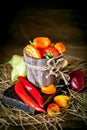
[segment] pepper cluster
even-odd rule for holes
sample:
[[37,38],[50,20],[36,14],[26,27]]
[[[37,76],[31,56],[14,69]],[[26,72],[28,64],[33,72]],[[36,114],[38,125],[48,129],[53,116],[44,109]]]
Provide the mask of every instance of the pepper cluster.
[[48,59],[54,57],[58,57],[58,56],[66,51],[66,48],[62,42],[52,43],[50,39],[47,37],[38,37],[34,38],[33,42],[31,42],[30,40],[28,45],[26,45],[26,54],[27,54],[32,57],[35,58],[44,58]]
[[[47,86],[43,86],[45,85],[40,86],[40,93],[37,88],[30,83],[26,78],[26,70],[25,65],[23,59],[23,57],[19,57],[18,55],[14,55],[12,59],[9,62],[9,64],[11,64],[14,70],[14,67],[17,73],[16,76],[18,79],[18,81],[16,82],[14,87],[15,91],[20,98],[21,98],[24,103],[36,111],[41,112],[47,112],[49,116],[53,117],[58,115],[60,112],[62,107],[63,108],[68,108],[70,107],[71,99],[70,95],[62,94],[60,95],[58,94],[53,98],[52,103],[48,103],[47,110],[44,109],[43,96],[42,97],[41,93],[48,95],[56,94],[57,90],[57,87],[59,87],[59,85],[50,84]],[[50,58],[57,57],[66,51],[66,48],[63,43],[59,42],[55,43],[55,44],[51,42],[51,40],[47,37],[37,37],[36,39],[35,37],[32,43],[30,40],[28,45],[26,45],[25,51],[26,49],[26,54],[34,58],[44,58],[48,59]],[[85,76],[83,71],[79,70],[74,70],[69,74],[70,78],[69,85],[68,87],[73,90],[79,92],[81,92],[84,88],[84,80]],[[64,64],[63,64],[62,68],[66,67],[68,65],[68,61],[66,60],[64,60]],[[22,68],[22,73],[18,73],[20,72],[20,69],[18,68]],[[18,61],[17,59],[18,57]],[[19,65],[20,67],[18,67]],[[19,69],[19,72],[18,71]],[[61,88],[61,85],[60,86]]]
[[[55,96],[52,103],[48,104],[47,108],[47,112],[49,116],[53,117],[58,115],[61,110],[60,108],[69,108],[71,103],[71,99],[70,95],[63,94],[59,95],[59,94]],[[70,76],[69,85],[68,87],[73,90],[79,92],[80,92],[85,88],[84,83],[85,79],[85,75],[83,71],[79,70],[75,70],[73,71],[68,75]],[[41,89],[42,93],[50,95],[51,94],[55,94],[57,90],[57,87],[61,86],[60,87],[62,86],[60,85],[55,86],[54,84],[50,84],[49,86],[41,86]]]
[[[19,97],[23,100],[24,103],[36,111],[41,112],[47,112],[47,114],[51,117],[59,116],[57,115],[61,112],[61,108],[65,108],[65,109],[70,107],[71,101],[71,97],[69,95],[63,94],[58,94],[55,96],[54,97],[52,103],[48,103],[47,110],[44,109],[43,100],[44,100],[43,97],[36,87],[31,84],[27,79],[22,76],[20,76],[18,77],[19,81],[17,81],[14,87],[15,89],[15,91]],[[70,73],[70,85],[67,87],[69,87],[75,91],[81,92],[84,88],[84,75],[83,71],[79,70],[75,70]],[[49,95],[56,94],[57,90],[57,87],[61,87],[65,85],[57,85],[51,84],[47,86],[40,86],[41,92],[44,94]]]
[[[61,94],[57,94],[58,95],[54,96],[52,103],[49,103],[47,107],[47,112],[50,117],[52,117],[57,116],[60,112],[62,107],[63,108],[68,108],[70,105],[70,96],[63,94],[59,95]],[[56,94],[57,91],[57,87],[61,87],[60,88],[64,85],[57,85],[51,84],[47,86],[41,86],[41,92],[48,95],[55,94]]]

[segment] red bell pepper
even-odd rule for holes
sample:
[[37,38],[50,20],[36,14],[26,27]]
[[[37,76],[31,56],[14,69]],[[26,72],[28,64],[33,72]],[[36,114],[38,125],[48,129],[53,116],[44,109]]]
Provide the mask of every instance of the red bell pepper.
[[59,56],[59,53],[57,49],[53,47],[48,47],[46,48],[45,48],[41,50],[41,57],[44,58],[49,59],[50,58]]
[[33,98],[30,97],[26,92],[24,88],[24,87],[21,82],[16,82],[16,83],[14,87],[15,91],[20,98],[21,98],[24,103],[33,109],[40,112],[45,112],[45,110],[40,107],[33,99]]
[[81,70],[75,70],[71,72],[70,75],[70,82],[69,80],[70,84],[70,88],[76,91],[81,92],[84,88],[85,77],[85,73]]
[[43,108],[43,99],[41,95],[37,89],[27,80],[22,76],[19,76],[18,78],[19,80],[24,86],[29,93],[30,93],[40,106],[41,107]]

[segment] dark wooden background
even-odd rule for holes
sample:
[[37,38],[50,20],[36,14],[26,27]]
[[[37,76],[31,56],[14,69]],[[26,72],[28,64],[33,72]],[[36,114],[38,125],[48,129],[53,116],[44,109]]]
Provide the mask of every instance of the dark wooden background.
[[14,53],[22,54],[22,51],[24,47],[28,42],[28,40],[32,40],[34,37],[41,36],[48,36],[54,42],[60,41],[64,43],[67,47],[67,52],[71,55],[73,55],[78,56],[82,58],[86,58],[87,44],[87,25],[86,12],[86,8],[84,0],[80,2],[72,1],[59,2],[56,0],[52,1],[46,0],[43,1],[39,0],[36,1],[34,0],[26,2],[22,1],[14,1],[14,0],[9,3],[10,2],[3,2],[0,6],[3,8],[0,8],[1,10],[0,23],[1,21],[0,27],[1,25],[0,32],[1,32],[0,39],[0,53],[1,51],[0,59],[0,63],[4,62],[10,58]]
[[[23,48],[28,44],[28,40],[32,40],[34,37],[41,36],[46,36],[50,38],[53,42],[61,41],[62,42],[66,45],[67,49],[67,54],[70,55],[78,57],[86,60],[87,62],[87,30],[86,7],[84,1],[79,2],[69,1],[65,2],[61,1],[59,2],[55,0],[51,2],[45,0],[43,1],[38,0],[36,1],[34,0],[26,2],[22,1],[11,1],[11,3],[6,2],[2,1],[4,2],[0,5],[2,7],[0,12],[1,14],[0,23],[0,30],[1,34],[0,39],[0,64],[4,63],[10,59],[13,54],[23,54]],[[63,123],[64,129],[82,129],[86,127],[83,121],[75,120],[68,120],[64,125]],[[9,126],[9,130],[16,129],[21,130],[20,126],[16,128],[14,127],[10,128]],[[26,130],[29,130],[29,127],[26,127]]]

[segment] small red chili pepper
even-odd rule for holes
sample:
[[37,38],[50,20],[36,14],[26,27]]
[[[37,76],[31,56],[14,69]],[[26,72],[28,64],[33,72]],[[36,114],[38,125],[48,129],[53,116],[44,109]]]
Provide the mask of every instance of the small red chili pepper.
[[45,48],[41,50],[41,57],[44,58],[49,59],[50,58],[59,56],[59,53],[57,49],[53,47],[48,47],[46,48]]
[[43,108],[43,99],[41,95],[37,89],[27,80],[22,76],[19,76],[18,78],[27,90],[33,97],[37,102],[40,106],[41,107]]
[[33,109],[40,112],[45,112],[45,110],[40,107],[31,97],[27,94],[24,88],[24,87],[21,82],[16,82],[15,86],[14,87],[15,91],[20,98],[21,98],[24,103]]
[[47,109],[47,114],[51,117],[59,116],[58,115],[60,111],[60,108],[57,104],[52,102],[53,103],[48,104]]
[[54,102],[60,106],[58,107],[68,108],[70,105],[70,97],[66,95],[56,95],[54,98]]

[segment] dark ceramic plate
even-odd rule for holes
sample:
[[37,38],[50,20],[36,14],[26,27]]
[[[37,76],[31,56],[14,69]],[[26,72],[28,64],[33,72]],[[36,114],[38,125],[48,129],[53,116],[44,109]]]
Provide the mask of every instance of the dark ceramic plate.
[[3,97],[2,101],[5,106],[8,106],[17,108],[25,111],[30,113],[31,114],[35,114],[35,111],[31,108],[21,101],[21,100],[17,95],[14,90],[14,86],[12,86],[10,87],[4,91],[3,96]]

